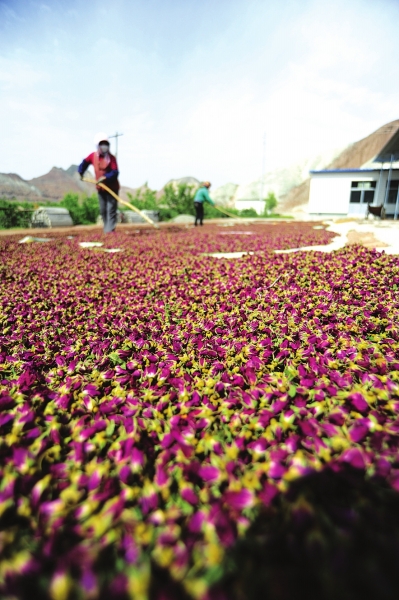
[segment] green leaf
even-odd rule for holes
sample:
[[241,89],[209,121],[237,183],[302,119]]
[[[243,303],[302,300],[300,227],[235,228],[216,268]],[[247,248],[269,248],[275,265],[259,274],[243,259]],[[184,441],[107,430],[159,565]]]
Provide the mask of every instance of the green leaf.
[[120,365],[124,363],[124,362],[118,354],[117,352],[111,352],[109,355],[110,360],[111,360],[114,365],[116,364]]
[[111,421],[108,425],[106,429],[106,435],[109,437],[113,435],[115,428],[115,422],[113,421]]

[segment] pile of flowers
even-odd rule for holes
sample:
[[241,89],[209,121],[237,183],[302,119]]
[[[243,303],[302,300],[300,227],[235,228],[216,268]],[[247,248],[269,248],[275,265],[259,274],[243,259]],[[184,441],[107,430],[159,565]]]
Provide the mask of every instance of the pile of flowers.
[[[296,480],[315,471],[347,465],[384,480],[399,492],[399,299],[399,258],[352,245],[332,254],[313,252],[273,253],[277,249],[328,243],[331,233],[299,223],[238,227],[249,235],[234,235],[235,228],[173,229],[118,232],[107,245],[123,250],[115,254],[79,247],[78,241],[100,239],[94,232],[70,239],[61,235],[44,244],[19,245],[14,238],[0,240],[0,471],[0,589],[4,595],[27,598],[34,593],[56,600],[75,598],[149,598],[156,574],[163,572],[192,598],[211,598],[213,585],[222,577],[225,552],[247,531],[262,507],[270,504]],[[208,252],[253,251],[237,260],[212,258]]]

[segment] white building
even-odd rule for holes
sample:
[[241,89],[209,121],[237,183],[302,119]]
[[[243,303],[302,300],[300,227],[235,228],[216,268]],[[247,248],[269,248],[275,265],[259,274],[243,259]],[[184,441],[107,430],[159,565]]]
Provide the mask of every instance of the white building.
[[399,218],[399,129],[381,150],[376,157],[358,169],[343,169],[310,171],[311,178],[309,200],[309,214],[318,215],[344,216],[349,215],[362,217],[366,214],[368,204],[375,206],[384,206],[387,218]]
[[240,198],[235,201],[235,208],[240,211],[246,209],[253,209],[260,215],[264,214],[265,206],[265,201],[257,199],[248,199]]

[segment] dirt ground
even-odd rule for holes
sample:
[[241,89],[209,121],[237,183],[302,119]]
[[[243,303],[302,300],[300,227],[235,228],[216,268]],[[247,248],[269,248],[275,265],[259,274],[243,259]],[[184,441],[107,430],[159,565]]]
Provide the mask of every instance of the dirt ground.
[[[102,226],[98,225],[78,225],[80,226],[47,228],[15,228],[0,230],[0,236],[3,237],[20,235],[22,237],[29,235],[36,237],[51,237],[53,233],[65,233],[65,235],[73,235],[77,233],[82,233],[94,231],[102,232]],[[127,230],[131,230],[150,227],[149,225],[140,223],[138,224],[119,224],[118,229]],[[162,226],[169,225],[167,224],[159,224]]]
[[[22,228],[0,229],[0,237],[14,236],[19,235],[22,237],[29,235],[36,237],[50,237],[54,233],[63,233],[66,235],[73,235],[78,233],[82,233],[95,231],[102,232],[102,226],[94,224],[92,225],[80,225],[69,227],[41,228]],[[287,219],[264,219],[260,218],[252,219],[243,218],[231,219],[219,218],[221,219],[205,219],[204,226],[207,224],[217,224],[233,226],[234,225],[244,225],[252,223],[263,224],[276,224],[287,221]],[[136,223],[122,224],[117,225],[117,230],[130,231],[140,229],[152,229],[152,226],[146,223]],[[180,229],[193,227],[194,223],[194,216],[193,219],[193,225],[189,224],[169,222],[162,222],[157,225],[162,229],[173,228],[177,227]],[[291,219],[288,219],[289,222],[295,222]]]
[[[301,248],[307,250],[334,251],[347,245],[360,244],[369,249],[384,249],[390,254],[399,254],[399,221],[359,221],[349,218],[342,218],[318,223],[311,221],[314,228],[324,227],[338,235],[328,244],[324,246]],[[51,238],[54,234],[77,235],[92,232],[102,233],[102,225],[82,225],[78,226],[53,228],[23,229],[14,229],[0,230],[0,238],[10,237],[22,239],[26,235]],[[218,225],[222,227],[230,227],[236,225],[242,226],[255,224],[260,225],[277,225],[286,219],[248,219],[238,218],[236,219],[209,219],[205,221],[205,225]],[[141,230],[151,230],[152,226],[146,223],[135,223],[131,224],[118,224],[117,229],[127,233]],[[163,222],[158,224],[160,229],[187,229],[192,228],[194,224]],[[300,250],[299,248],[285,251],[290,252]]]
[[367,248],[372,249],[377,247],[380,248],[388,247],[388,244],[380,240],[371,232],[359,232],[355,230],[352,230],[347,233],[347,245],[360,244]]

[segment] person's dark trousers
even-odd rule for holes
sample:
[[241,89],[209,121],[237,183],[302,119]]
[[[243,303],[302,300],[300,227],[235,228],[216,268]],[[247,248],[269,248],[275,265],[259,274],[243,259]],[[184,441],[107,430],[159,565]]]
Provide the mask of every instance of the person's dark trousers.
[[197,226],[197,222],[199,221],[199,222],[202,227],[203,223],[204,211],[204,207],[202,202],[194,202],[194,204],[196,215],[195,222],[195,226]]
[[103,220],[104,228],[104,232],[107,233],[111,232],[115,229],[117,220],[117,200],[107,192],[104,190],[99,190],[98,193],[99,202],[100,214]]

